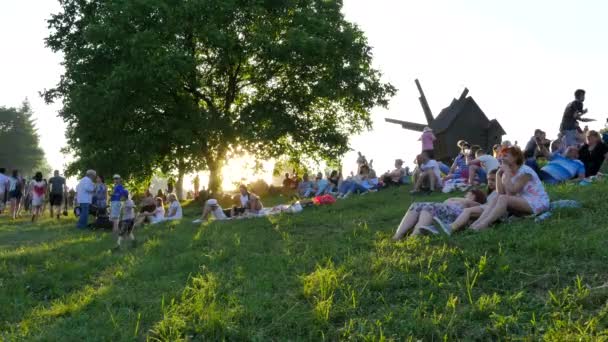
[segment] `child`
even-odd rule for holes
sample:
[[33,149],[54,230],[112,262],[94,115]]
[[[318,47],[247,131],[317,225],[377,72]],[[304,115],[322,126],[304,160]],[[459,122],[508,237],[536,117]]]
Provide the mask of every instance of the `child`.
[[436,139],[431,128],[429,127],[425,127],[424,126],[423,133],[419,139],[422,143],[422,152],[427,152],[430,158],[434,160],[434,142]]
[[122,186],[122,181],[121,176],[117,174],[113,176],[114,188],[110,200],[110,218],[113,223],[113,232],[117,233],[118,231],[122,204],[121,199],[128,197],[128,193],[126,189]]
[[123,239],[130,239],[132,247],[136,247],[136,243],[135,238],[133,233],[135,217],[135,205],[132,199],[126,197],[126,194],[122,194],[121,200],[124,201],[124,204],[122,216],[122,220],[120,221],[118,233],[117,245],[114,250],[120,250],[121,243]]

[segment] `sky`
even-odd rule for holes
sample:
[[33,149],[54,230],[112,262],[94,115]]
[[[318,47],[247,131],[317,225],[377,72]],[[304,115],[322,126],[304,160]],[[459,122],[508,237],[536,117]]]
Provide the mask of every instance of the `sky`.
[[[420,81],[435,116],[466,88],[490,119],[497,118],[507,133],[505,139],[525,144],[537,127],[546,130],[550,139],[556,136],[563,110],[577,88],[587,89],[588,117],[598,119],[590,128],[602,128],[608,114],[608,46],[605,42],[608,35],[608,22],[604,17],[608,10],[608,2],[600,0],[561,1],[531,0],[494,1],[490,0],[344,0],[343,11],[347,20],[354,22],[364,31],[373,50],[375,67],[382,72],[384,81],[390,82],[399,90],[387,109],[377,108],[372,111],[374,130],[352,137],[351,144],[353,151],[345,156],[343,170],[347,173],[355,169],[356,150],[373,160],[377,172],[383,172],[392,167],[394,159],[401,158],[410,164],[420,149],[419,133],[403,130],[400,126],[384,122],[385,117],[425,123],[414,80]],[[39,91],[54,86],[62,73],[61,57],[43,46],[48,32],[45,20],[60,9],[56,0],[0,0],[0,85],[0,106],[18,106],[26,97],[32,103],[42,147],[52,168],[62,168],[66,161],[60,150],[65,143],[63,122],[57,116],[60,105],[46,105],[38,95]],[[246,161],[234,161],[226,168],[227,184],[241,173]]]

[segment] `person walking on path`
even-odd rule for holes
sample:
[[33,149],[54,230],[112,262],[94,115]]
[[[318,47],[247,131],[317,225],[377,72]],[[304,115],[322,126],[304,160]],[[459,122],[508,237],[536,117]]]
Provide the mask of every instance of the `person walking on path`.
[[64,197],[67,193],[66,181],[64,177],[61,177],[58,170],[55,170],[53,177],[49,179],[49,191],[50,213],[51,217],[55,216],[54,215],[54,209],[56,209],[56,218],[59,219],[61,212],[61,206],[63,202]]

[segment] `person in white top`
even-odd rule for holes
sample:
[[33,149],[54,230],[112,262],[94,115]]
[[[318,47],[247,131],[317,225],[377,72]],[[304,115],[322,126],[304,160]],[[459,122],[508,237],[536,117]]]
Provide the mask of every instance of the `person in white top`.
[[223,210],[216,199],[210,199],[206,201],[206,202],[203,208],[203,212],[201,218],[192,222],[195,223],[199,223],[207,221],[210,216],[213,216],[217,220],[228,220],[231,216],[231,210]]
[[506,149],[502,157],[502,164],[497,173],[497,190],[499,195],[492,200],[482,214],[470,227],[479,231],[487,228],[506,214],[523,215],[538,215],[548,210],[550,205],[549,197],[546,192],[543,185],[535,171],[524,164],[524,156],[522,151],[518,147],[514,146]]
[[484,184],[487,180],[487,175],[489,175],[491,171],[498,169],[500,165],[497,159],[490,155],[486,154],[484,150],[481,149],[476,152],[476,159],[470,162],[469,163],[469,176],[468,185],[474,185],[475,179],[478,175],[480,180]]
[[247,213],[257,214],[263,209],[263,205],[260,199],[256,194],[249,192],[246,185],[240,185],[239,189],[240,195],[241,208],[234,208],[233,211],[232,216],[236,216]]
[[37,218],[41,215],[42,211],[42,206],[44,201],[44,197],[46,192],[46,184],[43,180],[43,176],[41,172],[36,172],[34,179],[30,183],[29,190],[30,188],[31,194],[32,217],[31,221],[35,222]]
[[168,198],[169,202],[170,202],[169,209],[167,215],[166,220],[178,220],[182,219],[183,215],[182,212],[182,208],[175,194],[171,193]]
[[92,197],[95,190],[95,186],[94,181],[96,177],[96,172],[93,170],[88,170],[85,177],[80,180],[76,188],[76,200],[80,208],[80,213],[79,219],[77,224],[77,228],[81,229],[85,229],[88,225],[89,207],[92,202]]
[[6,204],[8,196],[9,182],[9,178],[5,175],[6,169],[4,168],[0,168],[0,214],[2,214]]
[[136,246],[135,236],[133,234],[135,222],[135,204],[133,199],[126,197],[124,193],[120,200],[124,202],[124,206],[122,206],[122,217],[120,220],[118,232],[117,246],[112,250],[114,252],[120,250],[121,242],[126,239],[131,239],[132,248]]
[[427,185],[430,191],[433,192],[438,188],[441,188],[442,184],[441,174],[440,170],[439,165],[436,160],[431,159],[426,151],[423,151],[417,158],[418,167],[413,177],[414,183],[414,188],[410,193],[419,193],[424,185]]
[[139,214],[135,222],[134,227],[138,227],[144,223],[147,218],[151,224],[155,224],[159,223],[163,221],[165,217],[165,212],[162,198],[158,197],[155,200],[156,208],[152,211],[146,211]]

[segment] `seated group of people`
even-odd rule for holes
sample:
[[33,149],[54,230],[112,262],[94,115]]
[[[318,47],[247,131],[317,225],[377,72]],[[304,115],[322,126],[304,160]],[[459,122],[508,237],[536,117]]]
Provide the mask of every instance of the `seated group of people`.
[[[140,213],[135,217],[133,219],[134,226],[139,226],[145,223],[156,224],[167,221],[178,220],[183,219],[182,207],[175,194],[171,193],[168,197],[169,206],[167,212],[165,209],[163,199],[160,197],[153,197],[150,191],[146,190],[145,194],[140,203]],[[129,202],[134,202],[128,199],[125,204],[126,208],[130,206]]]
[[[563,139],[559,139],[552,143],[545,138],[545,134],[540,130],[536,130],[534,135],[527,144],[524,153],[526,160],[526,164],[536,171],[543,182],[550,184],[557,184],[573,180],[578,181],[597,175],[605,161],[608,160],[608,146],[602,141],[602,137],[597,131],[589,130],[585,130],[585,138],[584,143],[569,146],[564,143]],[[542,160],[547,160],[546,165],[540,166]]]
[[522,151],[516,146],[501,149],[500,159],[501,163],[499,168],[491,170],[488,174],[488,193],[485,194],[479,190],[469,190],[463,198],[451,198],[442,203],[434,203],[428,202],[412,204],[400,224],[393,238],[398,241],[408,235],[416,235],[432,233],[437,233],[440,229],[448,234],[466,227],[476,230],[484,230],[509,214],[522,216],[529,215],[538,215],[549,209],[550,203],[549,198],[539,177],[533,169],[524,164],[525,159]]
[[428,151],[424,151],[416,157],[415,163],[417,166],[414,172],[413,177],[414,188],[411,193],[420,193],[423,189],[432,192],[447,189],[448,185],[458,182],[472,186],[486,183],[488,174],[499,167],[499,162],[495,156],[486,154],[486,152],[478,146],[472,146],[467,142],[460,140],[458,144],[460,152],[456,157],[451,167],[444,164],[433,159]]
[[[369,163],[364,156],[359,152],[359,156],[357,161],[358,167],[357,174],[352,174],[344,180],[342,174],[336,170],[332,171],[330,175],[325,179],[320,171],[312,181],[308,174],[304,174],[303,179],[298,183],[296,187],[298,197],[303,198],[310,198],[330,194],[341,198],[345,198],[353,194],[359,193],[359,194],[376,191],[389,186],[409,184],[409,169],[403,166],[404,162],[400,159],[395,160],[395,169],[389,171],[378,177],[373,167],[373,159]],[[284,186],[290,185],[289,179],[289,174],[285,174]]]
[[223,220],[246,217],[259,215],[264,208],[259,196],[249,191],[246,185],[241,185],[239,188],[240,196],[239,196],[241,207],[234,206],[229,209],[223,209],[217,200],[213,198],[207,200],[203,208],[203,212],[201,218],[193,222],[195,223],[204,222],[212,216],[217,220]]

